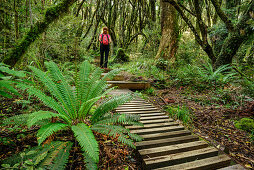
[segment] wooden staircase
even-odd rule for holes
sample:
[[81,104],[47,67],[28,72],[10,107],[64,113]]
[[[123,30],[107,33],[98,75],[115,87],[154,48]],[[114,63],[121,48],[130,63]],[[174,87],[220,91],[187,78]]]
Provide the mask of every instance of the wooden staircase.
[[[223,168],[220,170],[231,170],[236,169],[241,170],[245,168],[237,164],[232,166],[233,162],[226,154],[220,152],[214,147],[209,145],[206,141],[202,140],[197,136],[192,134],[189,130],[187,130],[182,126],[175,122],[165,114],[151,104],[138,97],[133,100],[120,106],[115,110],[119,113],[136,114],[140,114],[140,120],[144,125],[144,127],[136,126],[126,126],[126,128],[130,129],[132,133],[136,133],[144,138],[144,140],[136,143],[137,150],[142,161],[143,169],[170,170],[210,170]],[[113,95],[117,95],[130,92],[128,89],[118,89],[110,93]]]

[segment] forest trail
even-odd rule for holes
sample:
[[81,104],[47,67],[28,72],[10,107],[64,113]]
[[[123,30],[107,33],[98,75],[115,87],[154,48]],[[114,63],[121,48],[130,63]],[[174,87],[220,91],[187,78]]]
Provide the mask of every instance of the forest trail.
[[[197,136],[193,134],[183,126],[175,122],[164,113],[140,97],[137,97],[129,102],[117,107],[116,110],[118,113],[139,114],[141,122],[144,124],[144,127],[136,126],[126,126],[132,133],[136,133],[144,138],[144,140],[136,143],[137,149],[143,169],[169,170],[196,169],[206,169],[210,170],[214,169],[227,170],[231,170],[236,169],[241,170],[245,169],[240,165],[234,163],[231,158],[214,147],[209,145],[206,141],[202,140]],[[110,95],[117,95],[131,92],[131,90],[122,87],[127,87],[128,85],[124,86],[124,81],[121,85],[117,90],[112,91]],[[108,82],[115,85],[118,83]],[[137,86],[138,90],[141,86]],[[119,83],[119,76],[118,81]]]

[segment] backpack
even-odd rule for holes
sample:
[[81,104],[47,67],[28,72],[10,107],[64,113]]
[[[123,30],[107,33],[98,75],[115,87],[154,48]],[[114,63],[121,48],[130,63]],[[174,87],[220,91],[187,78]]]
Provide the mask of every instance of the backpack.
[[100,42],[104,45],[109,45],[109,40],[108,33],[105,37],[104,34],[101,34],[101,36],[102,42]]

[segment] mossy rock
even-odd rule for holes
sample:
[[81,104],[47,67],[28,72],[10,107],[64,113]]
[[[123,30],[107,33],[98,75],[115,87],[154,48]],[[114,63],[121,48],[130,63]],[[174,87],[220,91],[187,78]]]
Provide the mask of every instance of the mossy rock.
[[118,63],[129,62],[130,61],[130,57],[125,53],[124,49],[121,48],[120,47],[117,51],[116,55],[114,59],[114,63]]
[[254,131],[254,120],[250,118],[243,118],[240,120],[235,122],[235,126],[236,128],[244,130],[250,132]]

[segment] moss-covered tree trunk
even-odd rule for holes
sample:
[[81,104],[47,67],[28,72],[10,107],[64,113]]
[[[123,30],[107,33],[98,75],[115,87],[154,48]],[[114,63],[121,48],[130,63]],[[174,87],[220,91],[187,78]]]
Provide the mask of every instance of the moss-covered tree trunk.
[[38,22],[32,26],[28,32],[23,38],[8,54],[4,59],[3,62],[13,67],[18,61],[22,59],[22,57],[25,53],[30,45],[45,31],[46,31],[50,24],[57,19],[66,12],[73,3],[77,1],[78,0],[63,0],[62,2],[55,6],[48,9],[47,10],[46,12],[43,20]]
[[174,60],[177,49],[178,39],[178,27],[177,16],[175,8],[172,5],[161,0],[161,25],[162,35],[159,48],[157,53],[156,58],[163,58],[169,60],[169,59],[173,59]]

